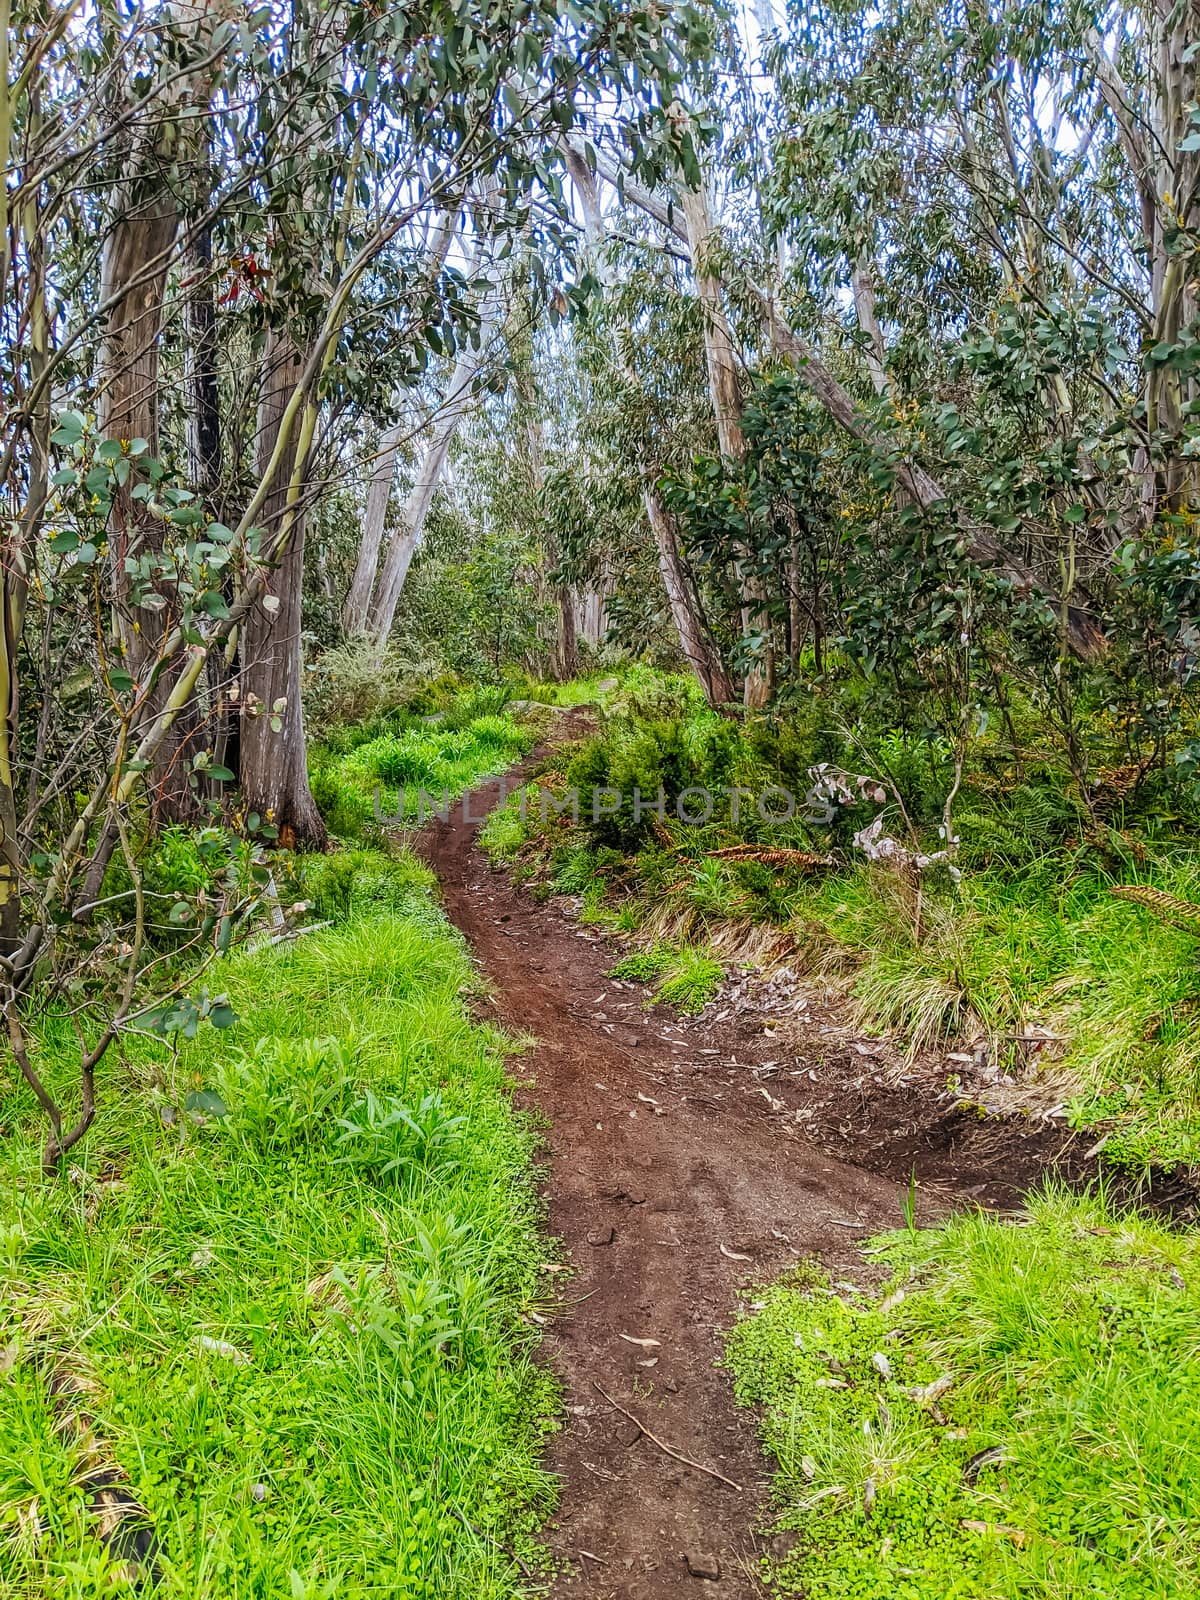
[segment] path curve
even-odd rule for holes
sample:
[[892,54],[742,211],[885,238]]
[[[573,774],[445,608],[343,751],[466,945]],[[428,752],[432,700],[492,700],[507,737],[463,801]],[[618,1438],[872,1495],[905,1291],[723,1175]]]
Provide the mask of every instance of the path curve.
[[[480,820],[496,799],[496,787],[477,792],[425,832],[421,849],[440,877],[447,913],[468,939],[494,992],[496,1015],[505,1028],[538,1041],[518,1062],[519,1102],[545,1116],[549,1157],[545,1189],[549,1231],[563,1241],[574,1274],[564,1294],[570,1309],[547,1329],[547,1354],[566,1386],[567,1425],[551,1444],[549,1465],[561,1478],[560,1510],[551,1542],[560,1570],[551,1594],[600,1600],[667,1600],[678,1595],[735,1599],[761,1595],[755,1527],[765,1505],[767,1469],[751,1414],[734,1407],[729,1376],[719,1366],[722,1333],[736,1316],[738,1287],[768,1279],[798,1259],[812,1256],[862,1272],[854,1242],[899,1220],[896,1184],[786,1138],[767,1116],[744,1060],[714,1049],[713,1035],[656,1008],[645,1014],[641,993],[606,976],[618,954],[608,942],[573,924],[558,908],[534,900],[489,865],[474,842]],[[732,1480],[741,1492],[661,1451],[638,1424],[676,1452]]]

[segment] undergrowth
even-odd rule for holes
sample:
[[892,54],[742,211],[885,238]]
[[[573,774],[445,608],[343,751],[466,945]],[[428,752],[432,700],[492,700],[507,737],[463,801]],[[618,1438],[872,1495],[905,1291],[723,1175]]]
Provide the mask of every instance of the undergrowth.
[[664,944],[656,944],[648,949],[635,952],[619,961],[610,971],[615,978],[654,985],[655,999],[673,1006],[683,1014],[697,1014],[718,992],[723,976],[723,965],[703,951],[688,947],[674,948]]
[[728,1350],[739,1400],[763,1409],[763,1440],[779,1466],[775,1486],[779,1528],[795,1534],[793,1549],[773,1567],[775,1592],[818,1600],[1075,1600],[1184,1600],[1200,1588],[1200,1375],[1194,1358],[1200,1331],[1200,1239],[1109,1208],[1102,1200],[1049,1191],[1031,1201],[1028,1219],[1004,1222],[981,1214],[956,1217],[939,1230],[900,1232],[868,1251],[894,1268],[894,1280],[877,1296],[830,1284],[816,1268],[778,1283],[730,1336]]
[[456,799],[477,783],[504,770],[531,749],[537,735],[527,720],[519,722],[506,711],[511,691],[502,687],[484,687],[457,693],[441,711],[417,715],[410,709],[384,716],[367,725],[338,730],[309,752],[309,775],[313,795],[331,832],[344,840],[369,839],[397,819],[407,822],[434,815],[446,800]]
[[[483,845],[545,890],[580,896],[582,918],[647,945],[694,949],[739,965],[786,960],[826,993],[846,998],[856,1027],[893,1036],[911,1053],[968,1048],[1018,1088],[1037,1082],[1043,1109],[1058,1104],[1072,1124],[1103,1137],[1105,1158],[1133,1167],[1200,1164],[1200,949],[1196,935],[1111,892],[1121,885],[1146,885],[1193,904],[1200,901],[1200,851],[1159,794],[1136,799],[1123,769],[1113,777],[1110,799],[1098,774],[1091,804],[1109,820],[1098,830],[1048,755],[1027,758],[1017,772],[994,730],[973,750],[957,813],[959,880],[932,868],[920,886],[886,862],[867,862],[853,835],[878,815],[890,833],[907,840],[906,815],[933,853],[949,773],[946,741],[847,720],[853,703],[832,694],[774,720],[735,725],[706,708],[694,684],[637,667],[608,696],[597,736],[564,752],[539,786],[513,799],[487,823]],[[819,762],[876,775],[822,824],[800,804]],[[771,820],[755,802],[774,786],[798,797],[795,816]],[[712,816],[703,818],[697,788],[714,796]],[[579,793],[578,820],[565,807],[573,786]]]
[[[199,1600],[260,1596],[394,1596],[414,1600],[513,1596],[521,1586],[511,1550],[527,1549],[552,1500],[538,1457],[554,1401],[551,1382],[531,1361],[533,1333],[525,1314],[539,1296],[537,1208],[528,1170],[532,1137],[508,1099],[500,1039],[469,1021],[461,996],[474,982],[465,949],[428,898],[429,875],[413,861],[349,852],[303,864],[306,890],[333,925],[290,944],[237,954],[222,977],[240,1021],[225,1034],[203,1033],[166,1059],[162,1045],[135,1038],[111,1070],[101,1119],[63,1180],[47,1182],[39,1168],[40,1121],[30,1093],[6,1077],[0,1113],[0,1594],[18,1600],[131,1592],[88,1509],[96,1481],[113,1481],[144,1508],[155,1541],[153,1593]],[[38,1056],[53,1081],[57,1049],[67,1081],[74,1038],[65,1023],[38,1041]]]

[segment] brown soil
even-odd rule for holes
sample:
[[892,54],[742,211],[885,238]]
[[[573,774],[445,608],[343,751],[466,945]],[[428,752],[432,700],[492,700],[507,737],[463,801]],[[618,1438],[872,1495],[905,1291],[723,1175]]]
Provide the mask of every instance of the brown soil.
[[546,1327],[548,1355],[565,1385],[568,1424],[551,1446],[549,1466],[561,1479],[560,1511],[550,1541],[559,1565],[551,1594],[609,1600],[668,1600],[673,1595],[755,1597],[768,1473],[751,1414],[734,1406],[729,1375],[720,1368],[722,1334],[738,1313],[738,1293],[804,1258],[817,1257],[838,1277],[865,1281],[855,1245],[873,1232],[901,1225],[903,1188],[915,1170],[920,1219],[931,1220],[956,1203],[1011,1204],[1064,1150],[1064,1134],[1053,1125],[991,1120],[958,1108],[930,1073],[898,1067],[882,1046],[854,1038],[835,1015],[735,985],[730,999],[691,1021],[647,1004],[643,990],[606,975],[620,954],[608,940],[577,925],[563,904],[539,902],[490,866],[474,842],[479,822],[495,799],[495,789],[479,791],[424,833],[421,847],[440,878],[448,914],[467,937],[492,988],[494,1013],[508,1030],[537,1040],[517,1061],[518,1101],[546,1119],[549,1157],[545,1191],[550,1232],[562,1240],[570,1270],[559,1315]]

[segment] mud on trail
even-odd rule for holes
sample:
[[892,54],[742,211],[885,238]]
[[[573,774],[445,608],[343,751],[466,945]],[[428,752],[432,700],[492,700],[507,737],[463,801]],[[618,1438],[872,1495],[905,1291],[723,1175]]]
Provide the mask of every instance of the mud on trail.
[[865,1282],[855,1243],[901,1222],[900,1182],[917,1168],[923,1221],[962,1201],[1003,1202],[1035,1174],[1046,1154],[1035,1136],[1024,1147],[970,1148],[977,1122],[934,1108],[914,1117],[904,1090],[870,1087],[861,1056],[839,1063],[815,1017],[787,1041],[788,1075],[776,1078],[781,1042],[752,1011],[683,1021],[662,1007],[645,1008],[643,991],[606,976],[620,953],[607,939],[577,926],[559,905],[537,901],[489,864],[474,842],[480,821],[496,798],[497,787],[479,790],[423,834],[420,848],[440,878],[447,912],[472,945],[504,1027],[537,1042],[518,1062],[519,1101],[548,1122],[548,1229],[563,1240],[572,1270],[561,1314],[547,1327],[546,1354],[566,1386],[567,1425],[551,1445],[549,1466],[561,1479],[560,1511],[550,1541],[559,1567],[551,1594],[609,1600],[666,1600],[675,1595],[756,1597],[768,1469],[751,1414],[734,1406],[730,1378],[719,1366],[722,1333],[736,1317],[739,1289],[767,1280],[799,1260],[816,1256],[837,1276]]

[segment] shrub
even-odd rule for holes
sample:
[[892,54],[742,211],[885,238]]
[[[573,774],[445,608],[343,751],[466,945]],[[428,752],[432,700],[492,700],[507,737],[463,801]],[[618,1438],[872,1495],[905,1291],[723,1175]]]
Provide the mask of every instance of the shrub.
[[648,984],[657,980],[656,999],[686,1014],[698,1013],[717,992],[723,977],[723,969],[720,963],[703,951],[689,947],[676,948],[661,942],[646,950],[634,952],[617,963],[611,970],[611,977]]
[[[587,743],[568,765],[568,781],[587,797],[593,790],[612,789],[622,796],[621,806],[614,814],[595,817],[586,803],[581,814],[592,836],[600,842],[632,853],[650,833],[655,823],[654,807],[660,790],[665,798],[665,811],[669,814],[684,791],[698,787],[715,793],[730,782],[739,752],[739,736],[736,726],[708,712],[696,712],[687,717],[628,725],[609,720],[604,732]],[[635,794],[641,794],[641,805],[635,809]]]
[[720,963],[702,951],[686,948],[681,951],[657,989],[657,999],[686,1014],[697,1014],[718,993],[723,976],[723,969]]
[[338,1119],[339,1134],[336,1140],[342,1162],[368,1172],[375,1179],[404,1176],[413,1170],[452,1166],[467,1119],[450,1113],[440,1092],[431,1090],[415,1107],[410,1108],[396,1097],[378,1098],[369,1091],[344,1117]]
[[311,904],[314,919],[339,924],[374,910],[411,913],[426,910],[430,904],[428,892],[434,878],[427,867],[408,851],[400,851],[388,856],[369,850],[347,850],[325,855],[312,855],[302,858],[299,869],[299,883],[303,895]]
[[398,707],[405,697],[406,665],[391,647],[380,652],[374,640],[356,639],[335,646],[322,654],[306,673],[303,694],[305,716],[309,726],[329,731],[336,727],[364,722],[389,708]]
[[513,696],[511,687],[506,684],[476,686],[458,696],[445,712],[443,726],[450,730],[466,728],[469,724],[478,723],[483,719],[489,719],[503,727],[500,719]]
[[330,833],[338,838],[353,839],[361,837],[374,823],[374,810],[372,797],[364,790],[348,780],[338,768],[330,763],[313,766],[309,775],[310,787],[313,797]]

